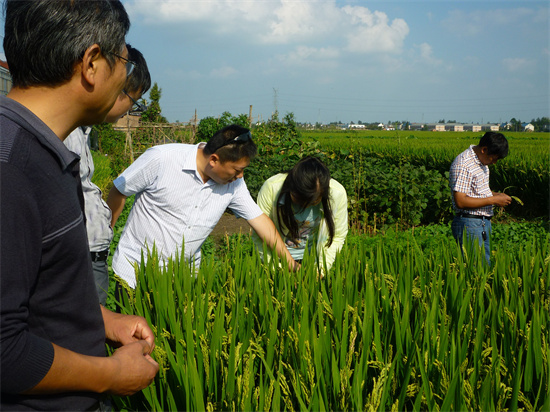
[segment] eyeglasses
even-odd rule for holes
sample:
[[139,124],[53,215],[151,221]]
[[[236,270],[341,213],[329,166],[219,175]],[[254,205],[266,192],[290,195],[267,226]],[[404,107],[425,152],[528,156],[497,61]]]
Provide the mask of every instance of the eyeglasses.
[[133,105],[131,109],[129,110],[132,112],[143,112],[147,110],[147,106],[138,102],[132,97],[124,90],[122,90],[122,94],[123,92],[133,103]]
[[126,62],[125,64],[127,75],[128,78],[136,66],[136,63],[120,55],[113,52],[107,52],[109,53],[116,57],[117,57]]

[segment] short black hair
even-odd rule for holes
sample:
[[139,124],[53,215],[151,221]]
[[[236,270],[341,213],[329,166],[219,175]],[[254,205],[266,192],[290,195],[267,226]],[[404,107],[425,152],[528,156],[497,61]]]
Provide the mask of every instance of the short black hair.
[[480,147],[487,147],[487,155],[498,155],[498,158],[501,159],[505,158],[508,154],[509,149],[508,142],[504,135],[502,133],[491,131],[487,131],[481,138],[478,145]]
[[126,81],[124,89],[127,93],[136,93],[138,92],[142,95],[148,91],[151,86],[151,78],[146,61],[142,53],[138,50],[134,48],[129,44],[125,44],[128,50],[128,59],[135,63],[135,67]]
[[257,147],[253,141],[249,129],[236,124],[232,124],[223,128],[215,133],[209,140],[204,148],[204,151],[206,155],[217,154],[222,164],[228,161],[235,162],[244,158],[253,159],[257,153]]
[[35,86],[57,86],[67,82],[73,77],[75,64],[81,60],[86,50],[94,44],[98,44],[110,66],[114,67],[117,58],[111,53],[120,53],[124,48],[126,35],[130,27],[130,20],[120,0],[5,0],[5,32],[3,45],[14,87],[25,88]]

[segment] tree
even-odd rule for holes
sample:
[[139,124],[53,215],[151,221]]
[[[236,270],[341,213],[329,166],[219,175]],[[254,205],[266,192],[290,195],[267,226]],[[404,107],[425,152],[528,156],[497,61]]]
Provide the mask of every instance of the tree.
[[227,112],[223,112],[221,116],[217,118],[210,116],[203,118],[199,123],[196,134],[199,139],[203,141],[207,141],[219,130],[229,125],[233,124],[237,124],[243,127],[249,128],[249,123],[248,116],[244,114],[234,116],[230,113],[226,111]]
[[541,117],[543,118],[532,119],[531,124],[535,127],[535,131],[544,132],[546,132],[550,131],[550,118],[546,117]]
[[161,108],[159,103],[162,93],[162,89],[159,88],[157,83],[155,82],[152,88],[150,89],[149,94],[150,103],[148,105],[148,109],[142,113],[141,117],[142,121],[146,122],[157,123],[168,123],[167,119],[161,115]]
[[521,121],[516,119],[517,118],[512,118],[510,121],[511,126],[513,131],[520,131],[521,129]]

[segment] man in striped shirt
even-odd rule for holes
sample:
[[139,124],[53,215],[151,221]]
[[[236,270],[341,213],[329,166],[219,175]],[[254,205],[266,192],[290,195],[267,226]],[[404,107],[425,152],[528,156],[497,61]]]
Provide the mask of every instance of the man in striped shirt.
[[146,260],[148,251],[155,246],[161,261],[167,262],[169,258],[181,253],[183,248],[185,257],[197,270],[200,264],[202,245],[227,208],[246,220],[262,240],[271,248],[275,247],[277,254],[287,262],[292,271],[300,266],[294,261],[270,218],[264,214],[252,198],[243,179],[243,172],[257,152],[249,130],[237,125],[230,125],[215,133],[208,142],[194,145],[177,143],[155,146],[145,152],[116,179],[108,197],[107,202],[112,211],[112,227],[123,209],[127,197],[135,194],[136,198],[114,255],[112,264],[114,272],[132,288],[136,287],[135,264],[140,262],[142,249]]
[[489,170],[488,166],[507,156],[508,152],[508,143],[506,139],[501,133],[493,132],[487,132],[476,146],[472,145],[466,150],[457,156],[451,165],[449,179],[452,196],[453,208],[456,213],[451,226],[453,235],[459,244],[463,244],[463,233],[466,232],[467,238],[473,241],[477,240],[480,247],[484,248],[486,261],[490,265],[490,247],[491,219],[493,215],[493,206],[506,206],[510,204],[511,197],[503,193],[492,192],[489,186]]

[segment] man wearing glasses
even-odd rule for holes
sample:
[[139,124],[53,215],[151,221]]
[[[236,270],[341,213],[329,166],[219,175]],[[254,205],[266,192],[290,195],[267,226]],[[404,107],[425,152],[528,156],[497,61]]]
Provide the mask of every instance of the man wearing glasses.
[[[131,24],[121,1],[115,0],[4,0],[5,31],[3,46],[13,80],[13,87],[7,96],[0,96],[0,333],[1,339],[0,354],[0,410],[101,410],[105,394],[129,395],[149,386],[158,371],[158,365],[150,356],[154,346],[154,335],[144,318],[113,313],[98,303],[85,225],[84,204],[79,175],[78,156],[66,148],[62,141],[78,126],[102,123],[126,84],[127,75],[125,37]],[[105,341],[118,347],[111,356],[106,356]]]
[[[75,129],[64,141],[65,146],[70,150],[80,156],[80,176],[84,198],[87,233],[97,291],[100,303],[105,307],[109,285],[109,277],[107,259],[113,234],[111,226],[111,211],[102,198],[102,193],[98,186],[91,182],[94,171],[93,159],[90,150],[89,134],[93,128],[86,126]],[[142,111],[146,108],[137,102],[146,91],[150,88],[151,80],[148,68],[144,57],[138,50],[127,44],[129,69],[125,86],[116,100],[114,105],[105,118],[105,122],[113,123],[130,110],[134,112]]]
[[249,130],[237,125],[230,125],[214,134],[208,142],[194,145],[176,143],[151,147],[116,179],[107,200],[113,214],[112,227],[116,222],[127,197],[135,194],[136,198],[113,258],[113,271],[134,289],[136,285],[134,264],[140,262],[142,249],[147,258],[147,249],[152,250],[154,244],[162,260],[166,261],[181,251],[183,238],[185,256],[191,265],[198,269],[201,258],[201,246],[227,208],[246,220],[260,237],[271,248],[275,247],[279,256],[288,262],[290,268],[295,271],[299,266],[290,255],[272,221],[261,210],[252,198],[243,179],[243,172],[257,152]]

